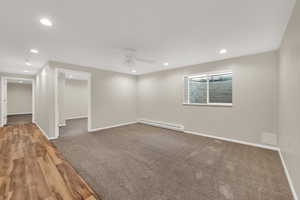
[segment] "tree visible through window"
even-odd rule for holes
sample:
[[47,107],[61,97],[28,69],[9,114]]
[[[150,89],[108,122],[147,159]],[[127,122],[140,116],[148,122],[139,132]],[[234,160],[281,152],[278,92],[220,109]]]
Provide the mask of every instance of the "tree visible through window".
[[186,77],[186,85],[187,83],[186,90],[187,90],[186,95],[186,103],[193,104],[232,104],[232,72],[226,72],[228,73],[208,74],[204,74],[196,76],[192,76]]

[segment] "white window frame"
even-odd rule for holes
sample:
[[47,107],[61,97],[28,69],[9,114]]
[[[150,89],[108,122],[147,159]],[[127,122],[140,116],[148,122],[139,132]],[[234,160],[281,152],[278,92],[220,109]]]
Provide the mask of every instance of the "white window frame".
[[[208,101],[210,100],[209,97],[210,92],[209,89],[209,77],[213,76],[231,74],[232,76],[232,85],[233,83],[233,72],[231,71],[223,71],[221,72],[210,72],[206,73],[196,74],[185,76],[184,77],[184,84],[186,84],[184,88],[184,101],[183,105],[187,105],[204,106],[219,106],[232,107],[233,105],[233,91],[232,92],[232,103],[212,103]],[[195,78],[196,77],[206,77],[207,89],[207,103],[190,103],[190,101],[189,96],[190,98],[189,82],[191,78]],[[232,86],[232,91],[233,89],[233,87]],[[188,91],[185,91],[186,90]]]

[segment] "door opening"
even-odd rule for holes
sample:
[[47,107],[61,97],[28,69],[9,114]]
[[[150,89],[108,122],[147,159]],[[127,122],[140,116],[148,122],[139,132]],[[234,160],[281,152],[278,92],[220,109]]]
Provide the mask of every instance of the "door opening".
[[67,136],[77,134],[82,134],[88,132],[89,129],[90,131],[91,123],[90,107],[91,103],[91,77],[90,73],[79,71],[69,70],[60,68],[55,70],[55,138],[58,138],[60,136]]
[[2,126],[7,125],[11,125],[31,123],[35,121],[35,83],[33,79],[22,78],[14,77],[2,77],[1,82],[2,93],[1,94],[1,124]]

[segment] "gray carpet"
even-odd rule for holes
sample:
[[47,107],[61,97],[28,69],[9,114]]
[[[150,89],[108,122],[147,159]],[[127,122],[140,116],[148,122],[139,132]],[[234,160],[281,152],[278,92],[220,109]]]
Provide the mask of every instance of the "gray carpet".
[[32,114],[19,114],[15,115],[8,115],[7,118],[7,125],[16,125],[25,124],[32,123]]
[[88,123],[87,118],[81,118],[77,119],[74,119],[66,120],[66,126],[63,126],[59,127],[59,133],[60,137],[69,136],[74,136],[86,133],[88,129]]
[[66,134],[53,142],[66,158],[102,199],[107,200],[292,200],[292,196],[277,152],[262,149],[183,133],[139,124],[126,126],[90,133]]

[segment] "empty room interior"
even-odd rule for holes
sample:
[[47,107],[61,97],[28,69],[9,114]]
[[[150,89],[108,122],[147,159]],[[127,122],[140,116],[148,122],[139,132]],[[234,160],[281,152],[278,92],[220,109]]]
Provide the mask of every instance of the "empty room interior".
[[0,200],[213,200],[299,200],[300,190],[300,0],[226,0],[149,1],[141,0],[117,1],[73,1],[69,0],[39,1],[29,0],[25,1],[3,0],[0,7],[0,75],[1,79],[0,92]]

